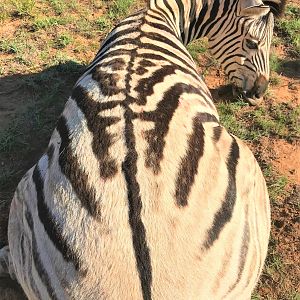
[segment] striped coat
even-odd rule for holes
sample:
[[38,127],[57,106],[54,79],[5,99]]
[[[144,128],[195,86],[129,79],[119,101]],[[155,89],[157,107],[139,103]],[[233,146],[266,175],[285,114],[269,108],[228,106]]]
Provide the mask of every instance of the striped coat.
[[[27,172],[17,187],[11,206],[9,221],[9,245],[0,251],[0,273],[7,271],[18,280],[29,299],[241,299],[249,299],[261,272],[266,255],[270,228],[270,209],[265,181],[256,160],[246,145],[223,128],[208,89],[196,70],[196,66],[184,46],[169,18],[165,17],[157,2],[173,5],[171,1],[152,1],[149,9],[138,12],[121,22],[106,39],[95,59],[76,84],[53,133],[46,152],[34,167]],[[180,11],[172,10],[174,15]]]

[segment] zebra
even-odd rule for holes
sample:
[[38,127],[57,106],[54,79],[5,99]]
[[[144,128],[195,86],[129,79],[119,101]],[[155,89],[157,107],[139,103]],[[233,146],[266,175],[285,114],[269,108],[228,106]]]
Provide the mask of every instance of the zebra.
[[17,280],[29,299],[145,299],[249,299],[261,273],[267,252],[270,228],[270,205],[265,181],[259,166],[252,153],[244,143],[221,126],[216,108],[210,93],[185,46],[193,40],[204,36],[208,37],[210,51],[221,62],[228,77],[250,101],[257,101],[266,89],[269,73],[268,55],[275,17],[283,11],[284,2],[253,0],[150,0],[147,8],[137,12],[119,23],[106,38],[95,58],[76,83],[53,132],[47,150],[37,163],[24,176],[18,185],[11,204],[8,228],[8,245],[0,250],[0,276],[9,275]]

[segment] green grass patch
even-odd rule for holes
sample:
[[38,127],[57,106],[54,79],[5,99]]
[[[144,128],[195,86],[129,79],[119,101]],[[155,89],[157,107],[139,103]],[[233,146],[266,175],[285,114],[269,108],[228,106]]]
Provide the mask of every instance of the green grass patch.
[[286,190],[287,184],[288,186],[288,179],[284,176],[280,176],[274,172],[271,165],[267,163],[267,165],[262,167],[262,170],[267,183],[268,188],[269,196],[271,203],[275,203],[277,202],[288,195],[288,193]]
[[[3,152],[9,152],[13,149],[18,145],[23,147],[27,144],[23,141],[22,136],[23,136],[18,125],[18,123],[14,122],[12,122],[8,128],[4,131],[0,132],[0,153]],[[18,142],[16,145],[16,141],[18,141]]]
[[83,17],[83,18],[80,19],[76,21],[76,29],[78,32],[79,33],[85,37],[90,39],[91,38],[95,38],[96,34],[96,30],[93,25],[94,25],[92,22]]
[[286,18],[282,19],[279,19],[276,23],[276,29],[278,33],[279,31],[280,36],[285,40],[285,44],[290,47],[291,47],[292,51],[295,55],[300,56],[300,9],[299,7],[291,6],[291,5],[287,7],[286,12]]
[[70,34],[64,33],[66,34],[62,34],[56,38],[55,43],[55,48],[60,49],[62,49],[68,46],[73,40],[72,36],[68,35]]
[[272,53],[270,55],[270,70],[274,72],[279,73],[281,70],[281,66],[282,62],[276,54]]
[[199,40],[194,41],[190,43],[187,47],[188,50],[191,55],[196,62],[198,59],[199,54],[203,54],[203,53],[207,52],[208,48],[208,44],[207,40],[203,39],[199,39]]
[[[0,175],[0,185],[1,191],[2,191],[12,184],[10,183],[14,181],[16,177],[19,177],[25,174],[23,170],[18,170],[18,171],[10,169],[11,168],[3,168],[2,166],[1,171],[2,171]],[[10,196],[9,198],[11,198]]]
[[300,16],[300,7],[298,7],[291,5],[287,5],[286,9],[285,10],[285,15],[292,18],[299,18]]
[[281,37],[277,36],[276,32],[274,32],[274,34],[272,38],[272,46],[275,46],[276,47],[283,44],[284,42]]
[[32,26],[35,31],[43,29],[47,29],[51,27],[54,27],[60,25],[65,25],[69,22],[68,21],[66,18],[58,17],[39,17],[35,19],[32,25]]
[[0,24],[2,23],[9,18],[9,9],[7,7],[6,3],[4,3],[0,5]]
[[281,82],[280,76],[278,74],[271,72],[271,74],[269,80],[270,85],[274,86],[278,86]]
[[229,103],[221,103],[217,105],[218,110],[220,117],[221,124],[232,133],[242,139],[247,140],[253,140],[257,138],[256,132],[254,130],[253,132],[247,128],[247,124],[243,120],[239,118],[239,114],[241,110],[242,109],[246,106],[248,106],[248,104],[244,102],[240,101],[239,102]]
[[95,22],[100,31],[105,31],[111,28],[112,27],[112,23],[108,17],[107,19],[107,15],[106,17],[105,15],[100,17],[95,21],[97,22]]
[[300,136],[300,124],[299,120],[300,116],[300,107],[295,108],[284,103],[270,106],[269,108],[265,107],[261,107],[250,109],[243,109],[249,105],[244,102],[240,101],[239,102],[229,103],[221,103],[217,105],[218,111],[220,115],[220,119],[223,126],[243,140],[257,140],[262,137],[272,137],[283,138],[288,140],[292,140]]
[[8,54],[16,54],[21,52],[24,50],[25,46],[20,39],[4,39],[0,40],[0,52],[2,52]]
[[277,241],[276,241],[271,233],[269,244],[267,257],[265,263],[265,267],[264,271],[272,277],[275,273],[280,272],[278,273],[282,272],[284,268],[284,264],[281,255],[276,250],[276,245]]
[[109,3],[109,6],[108,15],[110,19],[115,20],[120,18],[123,17],[128,14],[130,7],[133,5],[134,1],[135,0],[112,0],[110,5]]
[[33,10],[35,6],[36,2],[35,0],[11,0],[11,4],[12,4],[15,11],[18,16],[30,16],[33,14]]
[[18,51],[18,47],[17,43],[15,43],[11,41],[5,39],[0,41],[0,52],[2,52],[7,54],[11,54],[19,52]]
[[47,0],[50,5],[54,11],[57,15],[60,15],[66,10],[67,6],[65,1],[61,0]]

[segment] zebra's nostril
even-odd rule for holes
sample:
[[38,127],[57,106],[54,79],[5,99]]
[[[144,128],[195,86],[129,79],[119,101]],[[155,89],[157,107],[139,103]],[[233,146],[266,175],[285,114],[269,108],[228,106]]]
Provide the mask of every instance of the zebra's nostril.
[[261,98],[259,97],[263,96],[258,93],[255,93],[254,97],[255,95],[255,98]]

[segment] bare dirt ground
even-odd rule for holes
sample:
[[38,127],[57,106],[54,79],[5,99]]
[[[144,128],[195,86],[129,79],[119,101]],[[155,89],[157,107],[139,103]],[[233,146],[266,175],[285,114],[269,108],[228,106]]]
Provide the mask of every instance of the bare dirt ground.
[[[27,33],[32,43],[21,53],[22,44],[11,44],[12,51],[0,50],[0,209],[1,213],[0,226],[0,247],[6,243],[6,227],[10,200],[16,185],[27,169],[35,163],[46,147],[51,132],[73,85],[87,63],[92,60],[98,48],[99,38],[103,39],[104,33],[94,32],[85,22],[79,30],[74,23],[58,25],[54,29],[34,31],[31,26],[36,21],[31,18],[9,17],[2,22],[0,28],[0,40],[12,40],[22,31]],[[264,171],[272,200],[272,229],[269,254],[266,266],[253,299],[280,300],[300,300],[300,294],[300,184],[300,136],[291,129],[289,124],[284,124],[289,130],[274,134],[269,127],[267,134],[246,141],[254,153]],[[266,116],[273,115],[274,106],[282,110],[283,120],[300,107],[300,57],[291,55],[288,44],[280,44],[272,47],[272,52],[284,61],[276,75],[277,85],[271,85],[262,108]],[[224,74],[211,61],[210,57],[205,54],[198,57],[200,73],[205,74],[205,80],[210,89],[218,107],[232,103],[233,96],[227,89]],[[12,280],[0,280],[0,299],[15,300],[25,299],[20,289]],[[247,127],[253,123],[252,116],[259,112],[256,107],[239,106],[236,123],[240,122]],[[108,12],[99,6],[97,12],[90,16],[90,23]],[[65,36],[63,50],[58,50],[56,43],[61,36]],[[292,0],[287,3],[300,8],[300,0]],[[78,11],[67,11],[68,17],[75,17],[79,15]],[[66,27],[73,40],[68,44],[68,35],[65,34]],[[50,15],[59,18],[65,15],[51,12]],[[79,1],[81,5],[89,5],[90,1]],[[48,65],[51,60],[56,61],[53,65]],[[46,43],[52,38],[50,46]],[[45,4],[39,4],[41,10]],[[20,34],[20,39],[25,38]],[[290,126],[295,127],[294,123]]]

